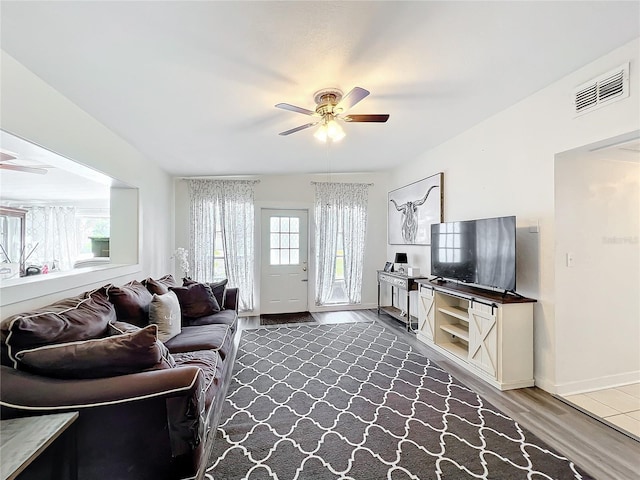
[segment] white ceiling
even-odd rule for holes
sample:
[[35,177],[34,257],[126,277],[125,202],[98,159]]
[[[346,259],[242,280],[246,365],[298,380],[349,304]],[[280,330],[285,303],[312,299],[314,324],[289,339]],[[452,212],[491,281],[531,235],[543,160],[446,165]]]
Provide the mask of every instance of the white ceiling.
[[[546,2],[436,2],[289,2],[157,1],[25,2],[1,1],[1,48],[173,175],[227,175],[318,172],[356,172],[384,170],[411,159],[595,59],[640,36],[640,2]],[[309,122],[309,117],[273,108],[282,101],[313,110],[313,93],[324,87],[337,87],[345,92],[358,85],[372,92],[349,113],[390,113],[387,124],[344,124],[347,137],[336,145],[318,144],[311,128],[283,138],[277,133]]]

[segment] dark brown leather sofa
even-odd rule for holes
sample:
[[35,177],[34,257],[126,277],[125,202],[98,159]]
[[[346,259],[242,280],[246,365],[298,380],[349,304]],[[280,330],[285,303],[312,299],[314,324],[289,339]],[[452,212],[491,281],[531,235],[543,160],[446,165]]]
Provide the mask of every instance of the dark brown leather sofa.
[[[182,310],[181,333],[164,342],[156,339],[157,327],[149,324],[149,298],[155,298],[154,289],[175,291],[181,301],[193,301],[186,287],[178,287],[168,275],[161,279],[130,283],[121,287],[111,285],[3,320],[1,324],[2,342],[2,362],[0,378],[0,415],[7,418],[73,411],[80,412],[76,423],[78,476],[79,480],[116,479],[155,480],[203,477],[228,383],[223,380],[231,374],[237,346],[236,338],[238,290],[207,283],[209,289],[198,285],[205,294],[216,293],[221,311],[214,313],[201,309],[197,299]],[[194,318],[186,315],[193,312],[206,314]]]

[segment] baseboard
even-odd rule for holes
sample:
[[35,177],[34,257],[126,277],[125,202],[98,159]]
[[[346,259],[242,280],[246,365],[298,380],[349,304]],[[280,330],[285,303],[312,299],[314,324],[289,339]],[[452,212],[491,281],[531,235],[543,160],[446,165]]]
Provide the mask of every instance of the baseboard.
[[564,396],[583,393],[606,388],[613,388],[634,383],[640,382],[640,371],[637,371],[601,377],[579,381],[566,383],[555,386],[555,393]]
[[[343,304],[334,304],[336,305],[314,306],[309,306],[309,312],[321,312],[344,311],[354,310],[377,309],[377,304],[359,304],[355,305]],[[240,312],[238,316],[241,317],[259,316],[261,314],[259,310],[248,311]]]
[[310,312],[320,312],[343,311],[355,310],[372,309],[377,309],[377,304],[359,304],[355,305],[341,304],[335,304],[337,305],[314,306],[310,306],[309,309]]
[[545,378],[541,378],[537,377],[534,376],[535,384],[535,386],[551,394],[557,394],[556,389],[557,389],[556,385],[552,382]]

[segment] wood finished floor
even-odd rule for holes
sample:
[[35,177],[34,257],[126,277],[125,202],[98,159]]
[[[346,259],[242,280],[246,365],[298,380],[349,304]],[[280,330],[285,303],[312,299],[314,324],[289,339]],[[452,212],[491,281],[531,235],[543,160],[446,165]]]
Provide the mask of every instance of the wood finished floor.
[[[536,435],[550,446],[574,462],[595,478],[599,480],[640,480],[640,442],[633,439],[565,403],[537,387],[520,389],[501,392],[477,378],[417,340],[414,335],[406,332],[405,326],[386,314],[377,315],[374,309],[331,312],[313,312],[314,317],[318,323],[346,323],[362,321],[375,321],[391,330],[410,344],[416,350],[438,363],[441,367],[527,429]],[[239,329],[260,328],[259,316],[239,318]],[[271,326],[263,328],[275,328]]]

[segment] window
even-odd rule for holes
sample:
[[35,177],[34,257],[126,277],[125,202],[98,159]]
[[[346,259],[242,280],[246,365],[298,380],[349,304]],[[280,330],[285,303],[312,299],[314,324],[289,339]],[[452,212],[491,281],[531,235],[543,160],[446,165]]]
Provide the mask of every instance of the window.
[[213,276],[213,281],[219,281],[227,278],[225,266],[225,254],[222,228],[219,213],[216,216],[216,220],[213,251],[213,263],[214,267]]
[[299,218],[295,217],[285,217],[275,216],[270,218],[270,265],[299,265],[299,243],[300,231]]
[[94,211],[87,212],[77,211],[75,218],[77,236],[78,250],[77,260],[84,260],[92,258],[96,256],[93,247],[92,238],[104,238],[108,239],[110,236],[110,225],[109,210],[101,212]]
[[336,257],[335,269],[334,274],[334,278],[331,289],[331,295],[327,303],[332,304],[348,303],[348,298],[345,289],[345,273],[344,268],[345,264],[344,251],[344,234],[342,228],[342,223],[340,223],[338,228],[339,228],[337,240]]
[[344,235],[340,227],[338,234],[338,238],[336,256],[336,262],[334,282],[340,280],[344,281]]
[[461,236],[460,229],[461,227],[459,222],[454,222],[445,224],[443,229],[440,234],[438,251],[439,261],[443,263],[461,263]]

